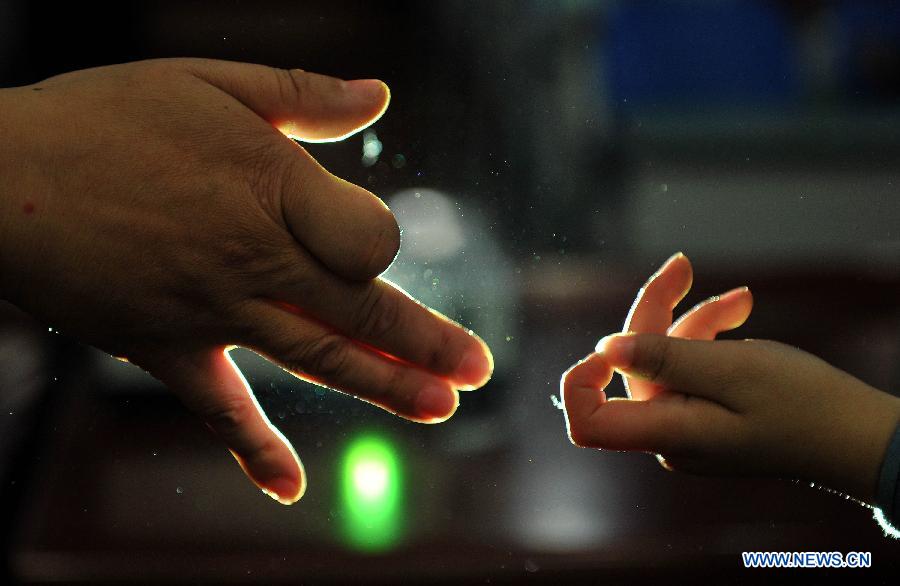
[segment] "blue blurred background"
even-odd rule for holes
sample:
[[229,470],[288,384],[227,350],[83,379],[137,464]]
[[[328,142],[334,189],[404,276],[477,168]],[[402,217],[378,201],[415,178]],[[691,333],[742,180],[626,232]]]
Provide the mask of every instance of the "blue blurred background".
[[486,389],[464,395],[457,416],[437,427],[403,422],[364,403],[293,379],[245,350],[234,353],[271,419],[295,445],[310,477],[308,495],[289,509],[271,502],[247,482],[227,451],[153,379],[5,306],[0,307],[0,471],[6,579],[17,582],[500,583],[651,582],[673,578],[731,582],[763,577],[739,569],[741,550],[873,551],[875,568],[858,573],[794,575],[790,579],[842,579],[889,584],[900,572],[898,544],[885,539],[867,510],[807,484],[775,480],[698,478],[666,473],[651,456],[578,450],[565,437],[562,415],[553,402],[560,373],[621,324],[637,289],[667,256],[682,249],[694,262],[697,283],[685,306],[735,286],[750,285],[756,297],[754,316],[736,335],[776,339],[801,346],[889,393],[900,387],[900,3],[883,1],[747,0],[700,1],[500,0],[492,2],[178,1],[101,3],[0,0],[0,87],[30,83],[67,70],[153,57],[201,56],[297,67],[347,78],[381,77],[393,88],[392,108],[373,128],[340,144],[308,146],[328,169],[387,200],[405,231],[401,253],[387,276],[430,305],[478,331],[495,350],[497,373]]

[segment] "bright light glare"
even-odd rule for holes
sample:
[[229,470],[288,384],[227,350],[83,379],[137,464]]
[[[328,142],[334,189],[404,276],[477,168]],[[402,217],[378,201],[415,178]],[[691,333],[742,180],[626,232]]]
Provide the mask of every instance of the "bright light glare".
[[347,543],[358,549],[376,551],[388,549],[398,541],[401,535],[402,501],[402,474],[400,461],[393,445],[381,436],[366,435],[357,438],[348,446],[343,460],[341,505],[344,533]]
[[353,472],[353,480],[355,485],[355,489],[359,496],[366,500],[375,500],[383,497],[388,486],[389,478],[388,470],[384,463],[380,461],[361,461],[357,465]]
[[426,188],[415,188],[398,192],[391,199],[389,204],[403,232],[403,254],[412,260],[432,263],[454,259],[466,244],[465,219],[455,200],[442,192]]

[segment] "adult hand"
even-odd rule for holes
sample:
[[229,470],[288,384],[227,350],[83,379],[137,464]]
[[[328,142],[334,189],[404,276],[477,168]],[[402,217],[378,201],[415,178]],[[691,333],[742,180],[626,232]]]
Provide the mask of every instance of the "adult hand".
[[295,502],[305,490],[305,474],[290,444],[268,421],[226,351],[236,345],[251,348],[301,378],[345,391],[411,420],[431,422],[447,419],[458,406],[457,390],[481,386],[493,368],[488,349],[476,336],[376,277],[392,262],[399,245],[399,230],[389,209],[374,195],[328,173],[288,136],[309,141],[340,140],[377,120],[390,100],[386,85],[376,80],[343,81],[301,71],[200,59],[173,59],[140,62],[69,73],[31,86],[0,91],[0,190],[0,294],[47,324],[142,367],[165,383],[224,440],[250,478],[281,503]]

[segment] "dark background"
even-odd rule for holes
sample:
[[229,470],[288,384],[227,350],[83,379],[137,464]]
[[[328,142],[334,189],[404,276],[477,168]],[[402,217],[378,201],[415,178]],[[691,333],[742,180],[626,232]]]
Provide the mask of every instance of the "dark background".
[[[884,537],[868,510],[810,485],[780,480],[708,479],[665,473],[650,456],[577,450],[565,438],[562,415],[551,403],[561,371],[589,352],[598,338],[620,327],[634,293],[668,255],[683,249],[695,263],[696,285],[685,306],[734,286],[750,285],[757,301],[754,316],[736,335],[776,339],[798,345],[888,392],[900,389],[900,8],[896,2],[749,1],[245,2],[69,2],[0,0],[0,86],[27,84],[73,69],[154,57],[199,56],[297,67],[350,79],[379,77],[393,89],[390,111],[366,135],[308,149],[331,171],[384,197],[404,225],[404,247],[388,275],[423,300],[477,330],[495,349],[497,374],[484,390],[465,395],[457,416],[441,426],[419,426],[298,381],[246,353],[236,356],[271,419],[296,446],[311,480],[305,499],[287,509],[260,495],[213,437],[151,378],[5,307],[0,314],[0,467],[7,577],[20,582],[178,581],[333,582],[626,582],[694,579],[736,581],[773,578],[894,583],[900,573],[899,544]],[[401,538],[379,552],[357,551],[341,529],[347,514],[338,497],[343,453],[356,437],[375,432],[392,445],[403,468]],[[741,550],[873,551],[873,569],[809,571],[777,574],[741,569]],[[441,243],[438,255],[418,256],[417,240]],[[363,158],[363,143],[381,143],[378,157]]]

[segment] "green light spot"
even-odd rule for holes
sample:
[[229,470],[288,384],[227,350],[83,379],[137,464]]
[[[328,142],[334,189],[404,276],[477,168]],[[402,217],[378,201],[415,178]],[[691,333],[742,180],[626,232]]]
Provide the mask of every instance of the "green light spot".
[[341,502],[343,513],[345,537],[350,545],[362,550],[379,551],[389,549],[399,540],[401,532],[402,496],[402,471],[395,449],[387,440],[377,436],[367,435],[358,438],[351,443],[345,454],[342,467]]

